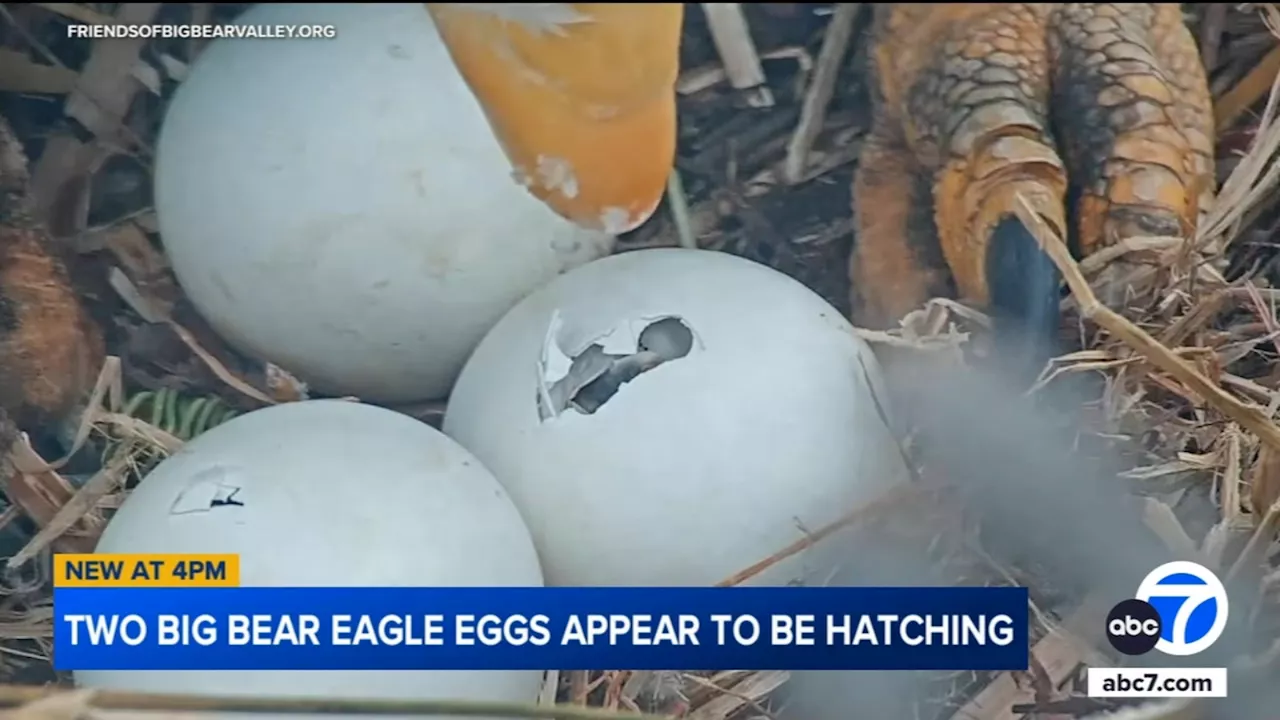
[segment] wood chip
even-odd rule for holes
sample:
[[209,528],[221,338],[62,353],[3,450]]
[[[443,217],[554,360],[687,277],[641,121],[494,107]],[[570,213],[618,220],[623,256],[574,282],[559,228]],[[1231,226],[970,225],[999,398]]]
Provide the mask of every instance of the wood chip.
[[3,712],[3,720],[80,720],[91,715],[91,703],[97,691],[81,689],[72,691],[59,693],[40,698],[16,708]]
[[108,283],[121,299],[144,320],[149,323],[160,323],[168,319],[171,308],[163,309],[155,304],[152,300],[142,293],[123,271],[113,266],[108,272],[107,279]]
[[85,5],[74,3],[33,3],[38,7],[78,22],[89,24],[108,24],[113,22],[111,17],[90,8]]
[[737,90],[755,90],[747,96],[750,106],[761,108],[771,107],[775,104],[772,94],[765,85],[766,80],[755,45],[741,7],[740,3],[702,3],[701,7],[705,13],[709,29],[731,85]]
[[1248,111],[1252,106],[1267,95],[1280,71],[1280,47],[1276,47],[1270,52],[1243,78],[1233,87],[1216,100],[1215,107],[1215,126],[1220,130],[1229,126]]
[[[1075,635],[1068,628],[1086,626],[1093,621],[1099,628],[1103,624],[1097,618],[1096,606],[1091,605],[1076,613],[1061,627],[1054,630],[1035,645],[1031,651],[1045,671],[1056,689],[1069,680],[1081,665],[1106,665],[1106,658],[1087,643]],[[1018,720],[1021,716],[1011,710],[1016,705],[1035,702],[1034,690],[1029,683],[1019,684],[1012,673],[1005,673],[997,678],[951,717],[951,720]]]
[[[76,491],[62,476],[52,469],[31,447],[25,435],[13,429],[4,435],[14,438],[7,457],[0,464],[0,489],[9,500],[19,507],[38,527],[44,527],[54,520],[60,509],[68,503]],[[61,533],[53,543],[54,549],[61,552],[83,553],[92,551],[101,528],[105,524],[100,516],[89,514],[82,517],[71,532]],[[3,424],[10,425],[6,419]]]
[[1259,514],[1265,513],[1271,506],[1280,501],[1280,452],[1265,446],[1259,450],[1259,457],[1254,469],[1250,484],[1250,506],[1253,512]]
[[727,689],[728,691],[706,703],[690,715],[691,720],[725,720],[742,708],[762,700],[785,683],[790,678],[790,673],[785,671],[765,671],[751,674],[747,678]]
[[[11,569],[19,567],[31,560],[78,524],[95,509],[102,498],[122,487],[125,480],[127,469],[131,461],[125,454],[117,454],[85,483],[26,544],[20,551],[8,559],[7,567]],[[101,528],[102,524],[95,524],[95,528]]]
[[267,405],[278,404],[273,399],[246,381],[238,377],[213,355],[199,344],[192,333],[177,323],[171,320],[168,324],[182,341],[220,380],[247,397]]
[[806,168],[809,164],[809,152],[823,127],[825,113],[833,94],[854,27],[854,22],[861,7],[861,3],[839,3],[826,30],[814,73],[803,103],[800,118],[789,142],[782,172],[785,181],[792,184],[799,182],[805,175]]
[[76,72],[67,68],[39,63],[29,58],[23,53],[0,47],[0,92],[46,94],[65,94],[71,92],[74,87],[78,76]]
[[[101,148],[83,143],[66,132],[57,132],[51,136],[39,158],[32,168],[31,193],[34,213],[47,224],[55,237],[71,237],[83,231],[87,215],[87,200],[88,184],[84,179],[88,176],[102,152]],[[81,181],[72,186],[77,179]]]
[[1177,557],[1212,567],[1212,562],[1202,554],[1194,540],[1189,536],[1169,505],[1154,498],[1146,498],[1143,507],[1143,521],[1161,540],[1166,547]]
[[[141,86],[133,74],[141,51],[147,42],[147,38],[121,38],[95,42],[90,57],[80,74],[75,90],[66,102],[65,113],[75,119],[96,136],[122,145],[129,144],[122,131],[122,122]],[[162,3],[122,3],[114,20],[123,24],[144,24],[152,22],[161,7]]]

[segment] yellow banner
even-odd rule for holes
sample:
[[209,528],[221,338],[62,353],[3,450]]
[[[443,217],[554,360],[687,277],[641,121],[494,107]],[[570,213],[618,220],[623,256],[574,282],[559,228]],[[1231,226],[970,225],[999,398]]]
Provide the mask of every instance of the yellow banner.
[[240,582],[239,556],[235,554],[108,554],[55,554],[53,584],[57,587],[237,587]]

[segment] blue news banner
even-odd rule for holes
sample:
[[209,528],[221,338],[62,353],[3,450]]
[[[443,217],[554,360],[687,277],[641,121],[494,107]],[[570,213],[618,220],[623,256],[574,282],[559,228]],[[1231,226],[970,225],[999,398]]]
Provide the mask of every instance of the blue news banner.
[[1027,591],[1021,588],[214,588],[56,588],[54,665],[61,670],[131,670],[560,669],[705,670],[738,669],[1025,670],[1028,666]]

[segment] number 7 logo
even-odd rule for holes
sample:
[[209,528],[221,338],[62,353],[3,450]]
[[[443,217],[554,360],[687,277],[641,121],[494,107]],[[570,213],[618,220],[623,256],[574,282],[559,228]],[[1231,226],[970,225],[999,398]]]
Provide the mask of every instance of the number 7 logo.
[[1155,609],[1161,618],[1162,634],[1154,648],[1169,655],[1188,656],[1201,652],[1211,646],[1224,632],[1228,617],[1228,600],[1224,586],[1214,573],[1197,563],[1186,561],[1174,561],[1163,565],[1150,572],[1141,583],[1135,597],[1148,603]]

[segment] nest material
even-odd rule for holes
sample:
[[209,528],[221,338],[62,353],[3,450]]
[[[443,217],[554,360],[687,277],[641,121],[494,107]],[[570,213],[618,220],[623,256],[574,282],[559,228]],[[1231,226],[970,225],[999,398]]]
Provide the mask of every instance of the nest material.
[[[1170,546],[1254,583],[1260,610],[1274,605],[1280,588],[1273,555],[1280,524],[1280,432],[1272,419],[1280,406],[1280,332],[1274,232],[1280,224],[1280,125],[1276,112],[1280,46],[1273,31],[1280,16],[1271,4],[1205,4],[1188,6],[1218,103],[1220,186],[1217,203],[1194,239],[1134,239],[1076,264],[1048,233],[1040,238],[1068,279],[1067,323],[1079,350],[1055,360],[1040,381],[1042,390],[1075,377],[1101,378],[1078,432],[1130,450],[1127,480],[1158,497],[1144,521]],[[12,576],[0,619],[7,661],[47,654],[51,616],[37,558],[49,547],[90,537],[127,486],[128,462],[173,450],[185,439],[174,427],[129,415],[121,386],[220,396],[241,410],[305,396],[305,388],[278,369],[245,362],[183,314],[183,301],[155,245],[146,168],[162,105],[200,49],[200,42],[67,41],[66,22],[210,22],[240,9],[229,4],[0,5],[0,110],[12,118],[36,159],[32,192],[58,238],[96,270],[84,290],[124,332],[111,339],[114,358],[103,373],[77,445],[98,428],[123,450],[78,488],[25,444],[15,445],[15,473],[34,499],[11,498],[0,527],[26,516],[35,522],[13,564],[29,574]],[[681,166],[689,202],[664,207],[647,225],[623,240],[624,249],[678,244],[677,236],[760,260],[796,277],[846,311],[845,257],[852,240],[848,198],[850,170],[867,123],[860,82],[859,4],[837,4],[824,14],[799,4],[743,5],[755,42],[735,31],[732,15],[717,29],[691,7],[681,82]],[[1030,713],[1083,716],[1115,708],[1079,697],[1080,667],[1104,659],[1078,633],[1077,620],[1091,611],[1068,604],[1035,610],[1033,666],[1026,674],[952,674],[927,678],[921,693],[901,711],[928,718],[1008,718]],[[553,673],[544,697],[606,708],[693,714],[701,720],[773,716],[786,672]],[[899,331],[861,333],[880,353],[965,364],[987,318],[953,302],[938,300],[908,317]],[[924,540],[960,583],[1033,583],[1040,592],[1054,582],[987,557],[965,522],[915,524],[946,529]],[[954,518],[955,510],[933,493],[911,488],[849,516],[846,524],[923,508]],[[82,717],[93,712],[88,696],[77,693],[10,711],[14,715]],[[1182,703],[1124,711],[1116,717],[1205,717],[1202,705]],[[1212,500],[1213,517],[1198,519],[1181,511],[1181,499],[1199,489]],[[1280,651],[1280,625],[1255,631],[1273,644],[1253,661],[1273,671]],[[801,548],[797,545],[724,582],[729,585]],[[49,112],[48,98],[66,98],[62,112]],[[30,695],[0,693],[9,704],[33,699]],[[87,129],[90,139],[66,129],[68,121]],[[815,531],[810,543],[839,528]]]

